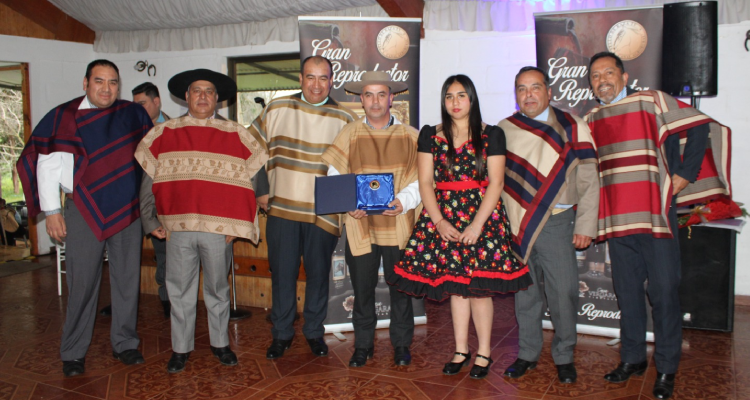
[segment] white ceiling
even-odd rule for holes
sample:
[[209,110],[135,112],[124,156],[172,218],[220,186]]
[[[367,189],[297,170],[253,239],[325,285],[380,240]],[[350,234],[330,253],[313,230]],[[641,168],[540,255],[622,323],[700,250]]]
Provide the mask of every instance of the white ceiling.
[[355,7],[376,5],[378,0],[48,0],[53,4],[69,15],[97,32],[192,28],[250,22],[257,22]]

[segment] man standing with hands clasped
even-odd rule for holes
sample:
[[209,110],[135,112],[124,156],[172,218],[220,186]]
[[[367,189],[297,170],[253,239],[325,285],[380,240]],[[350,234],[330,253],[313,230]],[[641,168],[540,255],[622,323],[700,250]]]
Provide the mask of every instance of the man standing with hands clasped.
[[203,265],[203,291],[208,317],[211,351],[223,365],[234,366],[239,361],[229,346],[229,287],[227,277],[229,272],[233,238],[241,237],[257,243],[259,238],[255,193],[251,179],[269,157],[262,139],[236,123],[217,116],[216,103],[235,98],[237,89],[236,82],[226,75],[206,69],[197,69],[180,73],[171,78],[168,84],[170,92],[176,97],[185,99],[188,105],[188,113],[182,117],[170,120],[153,128],[139,145],[135,155],[145,172],[141,193],[142,200],[152,196],[161,226],[150,232],[157,236],[167,236],[166,284],[171,304],[172,355],[167,365],[168,372],[177,373],[183,371],[194,346],[194,338],[200,266]]
[[555,331],[551,349],[560,383],[574,383],[578,377],[574,362],[574,350],[577,342],[578,276],[575,249],[588,247],[596,233],[599,198],[599,183],[596,152],[588,126],[583,120],[549,105],[551,94],[548,76],[538,67],[524,67],[517,74],[515,80],[516,99],[520,112],[498,123],[505,133],[507,149],[505,190],[502,195],[510,221],[512,233],[512,251],[521,262],[528,264],[534,284],[527,289],[515,293],[515,309],[519,327],[519,351],[517,360],[505,370],[504,376],[517,379],[536,367],[543,347],[542,317],[544,313],[543,302],[545,294]]
[[[382,256],[385,275],[389,274],[401,257],[401,252],[410,236],[417,215],[415,209],[421,202],[417,178],[417,130],[400,122],[390,111],[394,95],[407,89],[407,85],[402,82],[393,82],[387,73],[378,71],[364,73],[360,82],[348,82],[344,87],[349,92],[359,94],[366,117],[347,124],[322,157],[323,162],[329,166],[328,175],[351,173],[358,174],[372,174],[393,173],[395,198],[389,205],[394,210],[386,210],[380,215],[368,215],[362,210],[351,211],[343,217],[347,239],[345,258],[349,267],[354,293],[353,323],[355,334],[355,350],[348,364],[353,367],[361,367],[373,356],[375,328],[378,322],[375,307],[375,290],[378,280],[378,270]],[[399,365],[409,365],[411,361],[410,347],[414,329],[414,321],[411,297],[389,285],[390,301],[390,336],[394,351],[394,364]]]

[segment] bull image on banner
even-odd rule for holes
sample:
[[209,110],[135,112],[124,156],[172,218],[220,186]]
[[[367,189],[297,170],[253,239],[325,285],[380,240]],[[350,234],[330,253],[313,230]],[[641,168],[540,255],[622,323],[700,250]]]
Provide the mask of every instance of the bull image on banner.
[[[333,69],[331,96],[340,104],[352,110],[360,116],[364,116],[359,95],[345,92],[344,85],[348,82],[360,81],[363,73],[370,71],[383,71],[388,73],[394,81],[407,83],[409,90],[394,96],[391,113],[403,123],[417,127],[418,121],[420,19],[387,18],[311,17],[299,17],[300,55],[302,60],[310,56],[323,56],[331,61]],[[351,320],[354,302],[354,294],[350,278],[349,267],[345,262],[346,234],[344,230],[333,254],[329,284],[328,316],[324,322],[326,332],[353,331]],[[377,328],[387,327],[390,322],[390,298],[388,285],[382,275],[382,260],[375,293],[376,312],[378,320]],[[413,299],[415,324],[426,324],[426,319],[423,300]]]
[[[663,10],[660,6],[639,8],[599,10],[565,13],[540,13],[535,15],[537,66],[548,73],[552,93],[550,105],[581,117],[598,104],[590,87],[588,70],[590,57],[601,51],[611,51],[621,58],[629,75],[628,87],[635,90],[659,89],[661,84],[662,46],[662,26]],[[578,332],[618,337],[620,326],[620,313],[611,278],[611,270],[606,243],[593,244],[584,251],[577,251],[579,282]],[[653,341],[653,327],[649,309],[647,340]],[[544,323],[545,328],[552,327],[547,311]]]
[[597,104],[589,85],[588,76],[589,58],[600,51],[609,51],[618,55],[623,61],[629,76],[628,87],[637,90],[659,89],[661,85],[662,45],[662,7],[648,7],[648,8],[620,9],[565,13],[547,13],[535,14],[537,66],[547,72],[552,90],[551,105],[572,114],[582,117]]

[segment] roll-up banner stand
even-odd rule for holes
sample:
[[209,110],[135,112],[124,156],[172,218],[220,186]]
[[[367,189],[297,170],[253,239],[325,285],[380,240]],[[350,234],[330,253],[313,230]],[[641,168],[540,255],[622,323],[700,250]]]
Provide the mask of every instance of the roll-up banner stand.
[[[409,90],[395,96],[391,111],[402,123],[418,128],[420,41],[421,19],[407,18],[304,17],[299,17],[300,53],[301,60],[314,55],[323,56],[331,61],[333,68],[333,85],[330,96],[342,105],[352,110],[360,116],[365,116],[358,95],[346,93],[343,86],[348,82],[360,80],[363,73],[370,71],[384,71],[390,74],[393,80],[407,82]],[[337,245],[333,255],[329,285],[328,315],[324,323],[326,332],[353,331],[351,322],[354,296],[348,268],[344,258],[346,235],[344,231]],[[377,328],[389,327],[390,302],[388,285],[385,281],[381,268],[375,293],[376,311],[378,318]],[[423,300],[413,299],[415,324],[427,324]]]

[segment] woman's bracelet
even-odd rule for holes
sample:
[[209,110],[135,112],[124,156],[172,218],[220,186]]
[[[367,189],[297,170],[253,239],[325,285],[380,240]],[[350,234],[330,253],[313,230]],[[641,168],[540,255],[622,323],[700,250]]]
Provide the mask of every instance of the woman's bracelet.
[[474,228],[473,228],[471,224],[467,226],[472,230],[473,234],[474,232],[477,236],[478,238],[479,236],[479,232],[478,234]]
[[433,225],[435,225],[435,229],[438,230],[439,226],[439,224],[445,220],[444,218],[440,218],[442,219],[440,220],[436,223]]

